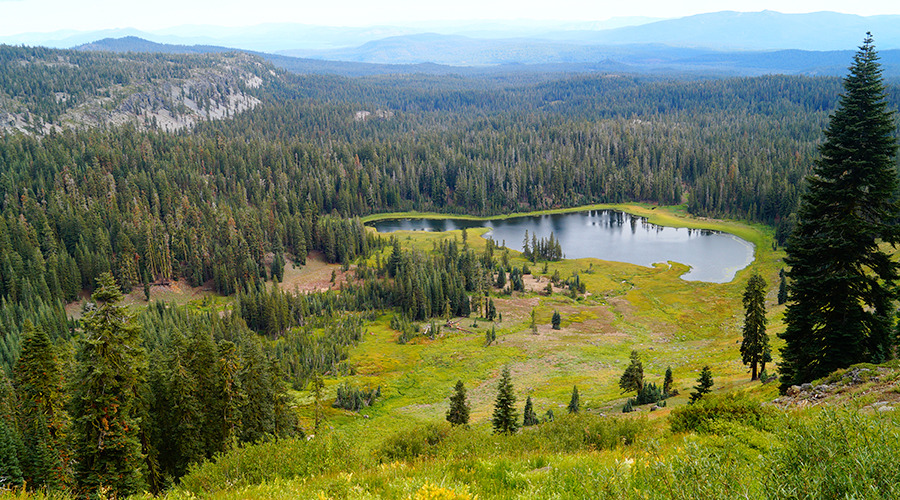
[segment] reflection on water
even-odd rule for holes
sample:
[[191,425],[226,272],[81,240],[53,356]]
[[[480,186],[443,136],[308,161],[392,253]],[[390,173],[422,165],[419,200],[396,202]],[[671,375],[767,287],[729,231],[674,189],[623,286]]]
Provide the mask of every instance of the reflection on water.
[[479,221],[456,219],[397,219],[376,221],[369,224],[381,232],[405,230],[447,231],[465,228],[488,227],[492,229],[486,236],[513,249],[521,250],[525,231],[539,239],[549,237],[551,233],[560,243],[566,258],[583,258],[592,257],[610,261],[626,262],[646,266],[659,262],[673,261],[691,266],[691,270],[682,277],[686,280],[722,283],[732,280],[736,272],[752,262],[754,249],[752,244],[733,235],[707,230],[665,227],[649,223],[645,218],[611,210],[595,210],[586,212],[510,218],[505,220]]

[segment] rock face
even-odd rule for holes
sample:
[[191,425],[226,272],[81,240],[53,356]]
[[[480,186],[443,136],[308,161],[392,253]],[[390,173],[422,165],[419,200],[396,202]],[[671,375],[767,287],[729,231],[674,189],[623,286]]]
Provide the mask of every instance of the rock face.
[[[30,134],[41,135],[66,128],[98,127],[131,123],[141,130],[153,129],[165,131],[174,131],[190,127],[203,120],[225,119],[255,107],[261,102],[252,92],[269,81],[281,77],[255,56],[241,53],[195,56],[195,59],[175,61],[172,66],[181,65],[176,72],[159,71],[159,60],[151,60],[145,73],[152,76],[137,74],[123,83],[112,80],[103,83],[90,95],[80,94],[77,99],[65,92],[54,92],[57,103],[68,103],[66,111],[47,122],[32,106],[27,96],[8,95],[0,87],[0,131],[19,131]],[[127,60],[129,69],[140,68],[143,60],[137,57]],[[130,55],[116,55],[128,59]]]

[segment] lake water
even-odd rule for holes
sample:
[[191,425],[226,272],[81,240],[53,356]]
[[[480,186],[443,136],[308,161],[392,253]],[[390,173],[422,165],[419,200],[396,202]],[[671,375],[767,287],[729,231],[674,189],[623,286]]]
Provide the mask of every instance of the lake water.
[[487,227],[492,229],[485,237],[491,237],[499,244],[505,243],[507,247],[521,251],[525,231],[540,238],[549,238],[551,232],[560,243],[566,258],[593,258],[650,266],[655,263],[673,261],[691,266],[691,270],[682,276],[684,280],[722,283],[732,281],[736,272],[751,264],[754,254],[754,245],[733,235],[715,231],[658,226],[647,222],[645,218],[610,210],[594,210],[577,213],[519,217],[502,220],[479,221],[456,219],[386,219],[368,223],[382,233],[403,230],[446,231],[467,228]]

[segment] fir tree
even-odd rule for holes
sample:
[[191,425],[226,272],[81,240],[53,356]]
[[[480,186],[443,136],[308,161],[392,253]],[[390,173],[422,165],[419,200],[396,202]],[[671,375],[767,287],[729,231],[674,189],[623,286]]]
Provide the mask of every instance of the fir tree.
[[664,397],[668,397],[672,395],[673,375],[671,367],[667,367],[664,377],[663,389],[663,393]]
[[777,297],[777,301],[778,305],[784,304],[787,300],[787,285],[786,274],[783,268],[779,272],[779,287]]
[[555,310],[552,316],[551,321],[552,325],[552,329],[559,330],[560,328],[561,321],[561,317],[558,311]]
[[539,421],[533,409],[532,401],[530,396],[527,396],[526,402],[523,414],[523,426],[527,427],[537,425]]
[[120,497],[140,491],[144,488],[142,447],[139,439],[140,423],[136,417],[138,388],[145,363],[137,330],[124,306],[118,304],[122,296],[111,274],[106,272],[97,279],[98,287],[92,296],[95,305],[82,318],[84,333],[81,343],[79,372],[73,402],[73,411],[76,469],[76,480],[80,489],[92,494],[105,486]]
[[768,336],[766,332],[767,321],[765,307],[766,281],[758,274],[754,273],[749,280],[743,295],[743,303],[745,310],[745,316],[743,328],[743,339],[740,350],[743,363],[751,366],[751,380],[758,380],[758,365],[764,362],[765,355],[768,350]]
[[785,316],[786,330],[780,335],[785,341],[779,366],[782,388],[816,379],[837,369],[861,362],[879,363],[891,355],[890,333],[897,294],[898,263],[878,247],[881,242],[896,245],[900,240],[900,227],[896,224],[900,211],[895,199],[898,181],[894,163],[897,149],[893,112],[889,110],[880,67],[871,37],[868,33],[843,83],[845,92],[825,131],[826,141],[819,147],[820,157],[807,181],[809,190],[802,197],[796,227],[788,242],[786,263],[790,266],[789,302]]
[[64,410],[63,378],[51,341],[44,328],[36,327],[26,320],[22,352],[15,368],[16,389],[20,406],[19,417],[23,442],[25,446],[22,464],[25,479],[30,487],[46,487],[55,488],[63,486],[68,482],[68,475],[64,472],[68,454],[64,446],[67,417]]
[[568,407],[568,413],[573,414],[578,413],[580,408],[580,401],[577,386],[573,386],[573,389],[570,401]]
[[466,391],[462,381],[459,379],[454,388],[454,392],[450,399],[450,407],[446,415],[446,420],[453,425],[468,425],[470,409],[466,397]]
[[17,487],[23,485],[23,472],[20,465],[19,457],[20,451],[23,447],[14,428],[10,428],[4,420],[0,418],[0,487],[7,488],[11,486]]
[[498,386],[498,392],[496,397],[492,419],[492,424],[494,433],[512,434],[518,430],[518,416],[515,407],[516,400],[513,390],[509,368],[504,366]]
[[630,363],[623,374],[620,378],[619,385],[623,392],[640,391],[643,386],[643,368],[638,351],[632,350],[630,357]]
[[698,385],[694,386],[695,391],[690,394],[690,403],[693,403],[699,400],[705,395],[711,392],[711,387],[714,385],[711,370],[708,366],[704,366],[701,371],[700,377],[697,379]]

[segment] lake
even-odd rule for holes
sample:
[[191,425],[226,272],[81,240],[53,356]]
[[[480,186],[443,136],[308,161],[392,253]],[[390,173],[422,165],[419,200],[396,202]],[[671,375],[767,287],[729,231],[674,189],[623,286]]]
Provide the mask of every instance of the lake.
[[732,281],[736,272],[751,264],[754,256],[754,245],[733,235],[717,231],[659,226],[648,222],[645,218],[613,210],[592,210],[574,213],[517,217],[501,220],[480,221],[459,219],[386,219],[367,223],[382,233],[404,230],[444,231],[472,228],[488,227],[492,230],[485,235],[510,248],[521,251],[525,231],[540,238],[549,238],[551,232],[560,243],[566,259],[591,258],[650,266],[655,263],[671,261],[689,265],[692,269],[681,277],[686,280],[720,283]]

